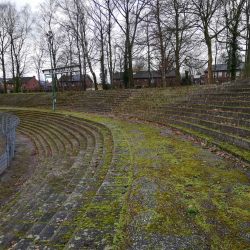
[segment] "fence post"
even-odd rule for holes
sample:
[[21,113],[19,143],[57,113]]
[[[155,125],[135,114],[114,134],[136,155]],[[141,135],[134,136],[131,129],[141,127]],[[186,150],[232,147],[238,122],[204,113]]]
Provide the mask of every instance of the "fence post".
[[14,123],[15,122],[11,121],[11,129],[12,127],[11,134],[11,145],[12,143],[11,148],[11,158],[15,157],[14,156],[15,144],[15,130]]
[[19,125],[20,121],[16,116],[9,114],[0,112],[0,127],[1,125],[0,132],[0,136],[4,139],[5,136],[5,148],[4,152],[1,156],[0,154],[0,159],[2,159],[0,162],[0,173],[8,166],[9,166],[11,160],[14,156],[15,146],[15,128]]
[[9,150],[9,143],[8,132],[6,135],[6,150],[7,162],[7,166],[9,166],[10,159]]
[[2,115],[1,124],[1,128],[3,134],[4,128],[4,115]]

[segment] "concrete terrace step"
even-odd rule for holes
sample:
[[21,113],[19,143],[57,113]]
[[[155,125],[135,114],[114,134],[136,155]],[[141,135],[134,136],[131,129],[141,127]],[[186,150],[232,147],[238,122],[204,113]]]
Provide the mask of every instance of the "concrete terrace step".
[[[100,107],[106,107],[105,113],[111,111],[111,106],[115,104],[118,105],[125,100],[130,97],[135,90],[119,90],[113,91],[99,91],[77,92],[73,92],[72,94],[68,92],[60,93],[59,92],[55,93],[56,105],[56,109],[64,109],[68,106],[78,107],[82,107],[82,110],[84,113],[88,105],[87,112],[95,113],[95,107],[93,106],[100,104]],[[1,95],[0,104],[1,106],[18,107],[25,107],[52,108],[52,93],[37,93],[35,94],[24,94],[20,95],[16,94],[8,95]]]
[[[215,124],[217,129],[219,125],[221,125],[222,131],[215,129],[196,123],[192,123],[184,120],[185,119],[180,118],[177,120],[169,118],[163,117],[153,116],[149,116],[146,114],[140,116],[140,114],[135,115],[131,113],[130,117],[133,118],[137,117],[139,119],[158,123],[156,122],[167,124],[171,124],[172,126],[177,125],[183,127],[199,132],[203,134],[206,134],[222,141],[228,142],[236,145],[247,150],[250,150],[250,140],[248,140],[243,137],[224,132],[227,128],[230,130],[229,126],[225,126],[225,127],[220,124]],[[197,122],[203,123],[201,121],[197,120]],[[207,125],[209,124],[205,122],[202,124],[206,123]],[[126,116],[129,117],[128,113]],[[209,123],[210,126],[212,124],[210,123]]]
[[239,120],[250,120],[250,114],[237,112],[228,111],[224,111],[220,109],[204,109],[197,107],[187,108],[189,107],[175,107],[171,106],[170,108],[165,111],[183,112],[187,112],[196,113],[207,115],[205,114],[215,116],[226,117]]
[[[0,248],[11,247],[11,242],[18,242],[12,249],[51,249],[59,245],[68,249],[78,249],[79,244],[86,240],[81,233],[94,230],[95,234],[89,234],[89,237],[94,237],[88,244],[88,249],[92,249],[101,244],[105,249],[116,233],[114,223],[118,222],[124,195],[126,191],[128,178],[125,170],[131,162],[123,160],[128,158],[129,151],[119,150],[119,143],[124,141],[122,133],[114,125],[107,127],[106,125],[80,118],[43,112],[21,111],[15,110],[15,116],[20,112],[21,123],[23,123],[22,131],[31,137],[37,143],[39,154],[43,153],[49,145],[56,148],[57,133],[62,130],[63,126],[81,130],[87,139],[87,146],[80,149],[78,155],[57,158],[54,162],[40,162],[37,171],[22,190],[7,204],[3,207],[0,219],[1,223]],[[47,123],[56,122],[50,127],[50,134],[45,133],[42,139],[38,131]],[[100,225],[99,221],[107,216],[108,220]],[[103,210],[101,204],[105,204],[107,210]],[[69,137],[71,133],[65,133],[65,136]],[[56,121],[60,121],[58,127]],[[102,238],[97,240],[101,234]],[[66,152],[65,148],[61,150]],[[30,129],[31,133],[27,134]],[[91,219],[92,223],[88,224]]]
[[[58,140],[64,140],[63,144],[66,147],[70,154],[73,150],[73,148],[77,148],[81,144],[83,144],[86,139],[86,136],[78,130],[74,129],[74,126],[70,126],[71,124],[66,122],[65,120],[60,120],[59,116],[55,121],[55,119],[51,119],[50,116],[46,115],[46,122],[44,122],[44,118],[39,116],[41,115],[38,112],[37,117],[35,115],[33,111],[33,115],[29,115],[29,113],[24,114],[27,121],[34,119],[34,117],[36,117],[36,122],[39,122],[39,124],[43,125],[42,130],[45,129],[50,128],[54,130],[54,132],[58,133],[59,134],[61,138]],[[22,117],[21,113],[20,115],[19,113],[19,117]]]
[[211,105],[224,106],[229,106],[238,107],[236,106],[243,107],[250,107],[250,101],[246,101],[240,100],[238,99],[237,101],[225,100],[224,101],[208,99],[203,99],[195,100],[193,99],[189,101],[185,101],[181,103],[184,105],[188,103],[189,105],[196,104],[200,105],[201,104],[207,105],[207,104]]
[[207,110],[223,111],[232,112],[236,112],[248,114],[250,113],[250,107],[243,107],[225,106],[214,105],[204,104],[187,103],[183,106],[179,104],[176,104],[176,106],[186,108],[192,108],[197,109],[195,108]]

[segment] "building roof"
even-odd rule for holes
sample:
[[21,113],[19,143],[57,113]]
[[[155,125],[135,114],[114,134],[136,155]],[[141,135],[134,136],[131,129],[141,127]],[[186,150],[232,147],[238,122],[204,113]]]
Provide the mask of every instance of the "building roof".
[[[133,72],[133,78],[136,79],[148,79],[149,76],[148,71],[136,71],[138,72]],[[159,72],[155,71],[151,71],[151,77],[154,78],[161,78],[161,74]],[[123,72],[118,72],[114,73],[114,80],[120,80],[122,77]],[[176,71],[173,70],[169,71],[166,75],[166,77],[175,77],[175,72]]]
[[[20,79],[23,85],[24,84],[25,84],[35,76],[31,77],[21,77]],[[13,79],[11,79],[6,83],[10,84],[13,84]]]
[[[3,83],[3,78],[0,78],[0,83]],[[10,80],[10,78],[6,78],[6,82]]]
[[[227,71],[227,64],[218,64],[216,65],[212,65],[212,71],[218,72],[219,71]],[[239,66],[235,69],[242,70],[244,67],[244,63],[241,63],[240,66]],[[205,72],[208,72],[208,68],[207,69],[206,67]]]
[[166,74],[167,79],[169,77],[175,77],[176,76],[175,71],[176,70],[172,70],[167,73]]

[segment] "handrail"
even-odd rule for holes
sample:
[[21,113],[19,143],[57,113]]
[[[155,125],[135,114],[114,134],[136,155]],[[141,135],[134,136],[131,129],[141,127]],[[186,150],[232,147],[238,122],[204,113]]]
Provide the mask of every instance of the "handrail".
[[0,141],[5,142],[2,144],[0,144],[0,147],[2,147],[2,151],[1,149],[0,152],[4,152],[0,155],[0,175],[9,165],[11,160],[14,156],[15,146],[15,129],[19,124],[20,123],[20,119],[14,115],[8,113],[0,112]]

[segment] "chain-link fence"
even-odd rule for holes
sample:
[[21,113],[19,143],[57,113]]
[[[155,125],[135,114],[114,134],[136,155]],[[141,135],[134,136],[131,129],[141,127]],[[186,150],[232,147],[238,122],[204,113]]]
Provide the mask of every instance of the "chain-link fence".
[[19,125],[20,121],[19,118],[13,115],[6,113],[0,112],[0,174],[9,166],[10,160],[14,157],[15,143],[15,128]]

